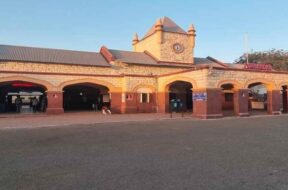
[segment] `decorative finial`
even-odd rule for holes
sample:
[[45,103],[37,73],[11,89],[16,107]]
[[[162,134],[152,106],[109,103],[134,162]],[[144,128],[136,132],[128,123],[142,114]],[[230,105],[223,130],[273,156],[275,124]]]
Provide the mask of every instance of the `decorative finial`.
[[138,41],[139,39],[138,40],[138,35],[139,34],[135,33],[134,32],[133,41]]
[[135,33],[132,40],[132,45],[134,45],[138,43],[139,42],[138,35],[139,34]]
[[189,27],[188,32],[188,34],[193,35],[195,35],[196,31],[194,26],[192,23]]
[[157,26],[158,25],[162,25],[162,21],[160,17],[156,22],[155,26],[156,25]]
[[189,27],[188,31],[195,31],[195,28],[193,24],[192,23]]
[[161,19],[158,19],[155,24],[156,31],[157,30],[162,30],[163,26],[162,21]]

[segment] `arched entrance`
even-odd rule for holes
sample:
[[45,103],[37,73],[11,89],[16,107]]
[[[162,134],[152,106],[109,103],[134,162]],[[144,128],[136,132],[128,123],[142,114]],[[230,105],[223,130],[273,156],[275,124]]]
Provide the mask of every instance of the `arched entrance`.
[[268,93],[267,85],[261,82],[256,82],[248,85],[249,93],[249,101],[248,103],[249,113],[253,115],[254,114],[267,114],[268,108]]
[[192,112],[193,112],[193,104],[192,93],[193,95],[192,89],[193,87],[191,83],[183,81],[176,81],[171,83],[168,85],[169,99],[168,97],[169,102],[167,102],[169,105],[169,110],[170,112],[172,108],[173,110],[173,104],[175,104],[175,102],[179,103],[180,101],[180,107],[179,111]]
[[0,85],[0,113],[25,113],[46,112],[47,104],[47,99],[45,91],[48,89],[44,86],[39,84],[18,80],[14,81],[1,82]]
[[222,89],[222,99],[221,97],[222,107],[223,115],[225,116],[229,116],[234,115],[234,85],[230,83],[225,83],[227,84],[222,84],[220,88]]
[[79,83],[77,84],[72,84],[64,87],[63,90],[63,103],[64,111],[90,111],[95,110],[93,111],[101,110],[103,106],[111,107],[110,106],[110,100],[109,89],[105,86],[92,83]]

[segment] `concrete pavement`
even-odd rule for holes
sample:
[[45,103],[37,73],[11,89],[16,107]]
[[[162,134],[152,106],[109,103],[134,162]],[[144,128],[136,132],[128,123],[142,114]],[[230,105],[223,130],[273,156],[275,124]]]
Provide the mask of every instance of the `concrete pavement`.
[[286,190],[288,186],[288,116],[277,116],[275,117],[261,117],[214,120],[205,121],[201,120],[179,119],[170,120],[133,122],[102,123],[83,125],[74,125],[63,127],[10,128],[9,130],[0,130],[0,190],[37,190],[41,189],[82,190],[148,190],[191,190],[252,190]]
[[171,114],[151,113],[125,114],[120,114],[104,115],[99,112],[73,112],[71,113],[67,113],[60,115],[34,114],[8,114],[0,115],[0,129],[15,128],[30,128],[41,127],[62,126],[66,126],[78,124],[84,124],[107,123],[120,122],[135,121],[149,121],[153,120],[174,119],[180,118],[193,119],[190,112],[183,115],[180,113],[174,113],[171,118]]

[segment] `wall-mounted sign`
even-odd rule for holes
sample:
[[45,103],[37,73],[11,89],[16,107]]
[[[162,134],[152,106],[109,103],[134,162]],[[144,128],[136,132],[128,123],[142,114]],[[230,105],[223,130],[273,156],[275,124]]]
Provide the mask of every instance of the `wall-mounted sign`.
[[104,94],[102,99],[103,103],[107,103],[110,102],[110,98],[109,94]]
[[269,64],[262,64],[248,63],[249,64],[244,64],[244,69],[260,70],[272,71],[270,70],[272,70],[272,66]]
[[30,83],[22,83],[14,82],[16,83],[12,83],[12,87],[33,87],[36,86]]
[[198,93],[196,92],[194,93],[193,94],[193,101],[206,101],[207,99],[207,93],[199,92]]

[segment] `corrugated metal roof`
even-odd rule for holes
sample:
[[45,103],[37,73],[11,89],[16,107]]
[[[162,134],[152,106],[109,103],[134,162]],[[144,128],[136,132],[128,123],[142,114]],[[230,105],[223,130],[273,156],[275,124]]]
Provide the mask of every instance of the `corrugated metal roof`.
[[[161,22],[163,26],[163,31],[170,32],[180,33],[183,34],[187,34],[187,32],[185,31],[179,26],[169,18],[165,16],[164,18],[161,18]],[[155,23],[146,34],[144,37],[144,38],[148,36],[149,36],[155,32]]]
[[97,66],[111,66],[104,58],[100,53],[92,52],[85,52],[68,50],[50,49],[44,48],[26,47],[18,46],[4,45],[0,45],[0,61],[12,61],[35,62],[49,63],[68,64],[82,65]]

